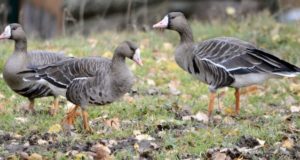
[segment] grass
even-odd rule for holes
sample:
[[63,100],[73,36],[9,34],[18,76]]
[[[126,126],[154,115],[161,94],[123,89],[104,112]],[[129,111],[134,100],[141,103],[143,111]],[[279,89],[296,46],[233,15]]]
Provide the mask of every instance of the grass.
[[[105,32],[85,37],[74,35],[70,37],[62,37],[43,42],[36,39],[29,39],[29,50],[47,50],[62,51],[70,55],[79,57],[88,56],[101,56],[111,57],[114,49],[122,40],[131,40],[140,44],[144,66],[139,68],[129,60],[128,64],[138,79],[134,87],[138,92],[144,94],[136,95],[132,101],[125,98],[106,106],[90,106],[88,110],[91,120],[101,117],[107,119],[116,117],[120,119],[121,130],[108,130],[99,134],[95,133],[90,135],[79,134],[80,141],[86,141],[104,139],[122,139],[132,136],[135,129],[155,137],[160,137],[160,150],[154,151],[153,156],[157,159],[177,159],[182,155],[187,154],[204,156],[208,148],[220,146],[228,147],[233,146],[241,135],[249,135],[264,140],[270,146],[277,142],[282,140],[283,134],[287,128],[287,123],[282,117],[290,114],[290,105],[299,105],[298,91],[291,93],[290,84],[298,85],[300,79],[279,79],[267,81],[258,92],[242,96],[240,117],[232,119],[235,123],[231,125],[223,120],[220,124],[211,126],[195,127],[202,124],[196,121],[184,121],[176,119],[176,108],[182,108],[186,106],[190,107],[193,113],[201,112],[206,113],[208,102],[208,89],[206,85],[199,82],[183,71],[174,63],[173,52],[179,40],[178,35],[170,30],[162,33],[152,31],[148,32],[123,32],[119,33],[113,32]],[[280,24],[276,22],[266,13],[258,16],[246,18],[237,22],[232,20],[225,22],[217,22],[207,23],[191,22],[195,40],[199,41],[220,36],[232,36],[248,41],[268,50],[280,57],[299,66],[300,36],[299,24]],[[1,77],[0,82],[0,91],[3,96],[0,100],[0,105],[4,107],[0,111],[0,130],[28,136],[32,131],[38,130],[43,133],[48,131],[49,127],[60,122],[65,114],[66,102],[62,100],[60,111],[58,115],[51,117],[46,112],[51,104],[52,98],[37,99],[36,107],[37,115],[24,115],[20,108],[27,103],[26,99],[12,92]],[[221,89],[219,93],[225,91],[226,95],[220,98],[219,103],[223,107],[222,118],[225,119],[229,117],[225,110],[230,110],[234,104],[233,90]],[[0,41],[0,71],[2,71],[6,60],[13,51],[13,41]],[[164,123],[175,126],[184,126],[188,131],[181,135],[178,130],[173,129],[157,132],[157,126]],[[137,152],[125,149],[114,153],[115,159],[124,159],[137,156]],[[177,96],[169,94],[168,84],[175,82],[180,84],[175,86],[182,92]],[[53,157],[55,151],[41,152],[38,149],[34,151],[46,157]],[[290,123],[296,123],[296,128],[300,129],[300,116],[294,116]],[[161,94],[157,95],[146,94],[150,88],[158,88]],[[16,116],[28,118],[28,122],[20,123],[15,120]],[[103,125],[95,125],[94,130],[99,131],[103,130]],[[70,141],[75,144],[77,141],[62,136],[62,140]],[[8,156],[4,149],[0,146],[0,155]],[[76,128],[80,131],[81,126],[81,120],[77,120]],[[289,102],[289,96],[296,101]],[[125,120],[131,122],[125,124]]]

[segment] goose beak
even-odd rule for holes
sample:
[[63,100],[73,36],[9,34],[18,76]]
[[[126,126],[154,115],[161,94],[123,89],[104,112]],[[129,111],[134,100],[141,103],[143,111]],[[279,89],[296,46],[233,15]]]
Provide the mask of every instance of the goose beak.
[[11,27],[10,26],[6,26],[4,32],[0,35],[0,39],[7,39],[11,37]]
[[168,15],[167,17],[166,15],[161,21],[153,25],[153,28],[163,29],[168,27],[169,19]]
[[138,65],[143,66],[142,60],[140,56],[140,49],[138,49],[140,48],[136,49],[134,54],[133,57],[133,61],[137,63]]

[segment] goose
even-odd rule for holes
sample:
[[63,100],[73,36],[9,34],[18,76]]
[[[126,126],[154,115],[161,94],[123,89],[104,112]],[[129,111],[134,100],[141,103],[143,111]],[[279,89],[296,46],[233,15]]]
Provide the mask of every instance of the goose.
[[211,118],[217,89],[225,87],[230,87],[235,88],[235,113],[239,115],[240,107],[240,93],[239,89],[250,85],[263,83],[265,81],[270,78],[289,77],[296,77],[300,72],[300,68],[283,60],[278,58],[265,50],[261,49],[250,43],[233,37],[219,37],[199,42],[195,42],[193,36],[192,31],[183,13],[179,12],[170,12],[161,21],[153,25],[153,28],[158,29],[167,29],[176,31],[180,36],[180,42],[175,51],[175,60],[180,67],[197,79],[209,86],[210,95],[208,107],[208,117]]
[[46,65],[40,68],[36,67],[30,68],[19,73],[19,74],[30,73],[35,74],[24,78],[27,81],[34,81],[46,85],[55,90],[57,94],[64,96],[76,106],[70,110],[62,121],[64,128],[75,125],[73,124],[78,114],[77,109],[81,108],[81,115],[83,119],[83,127],[85,131],[92,132],[88,122],[88,114],[86,110],[88,104],[103,105],[111,103],[120,98],[131,89],[134,83],[134,76],[125,63],[125,59],[128,58],[134,60],[138,65],[142,65],[142,61],[140,57],[140,50],[136,44],[130,41],[125,41],[116,48],[112,59],[97,57],[76,58],[63,60],[54,64]]
[[27,68],[27,66],[40,66],[53,63],[66,58],[62,53],[57,53],[45,51],[27,51],[27,41],[25,33],[20,24],[13,23],[6,26],[3,33],[0,35],[0,39],[9,39],[15,41],[15,48],[13,53],[8,59],[5,64],[3,72],[3,77],[7,85],[15,92],[23,96],[28,98],[29,102],[28,109],[32,112],[34,112],[34,106],[35,98],[45,97],[50,96],[54,96],[54,99],[52,107],[50,110],[50,115],[55,115],[58,109],[58,102],[57,95],[52,92],[50,88],[44,85],[39,84],[35,82],[24,81],[22,75],[18,75],[17,73]]

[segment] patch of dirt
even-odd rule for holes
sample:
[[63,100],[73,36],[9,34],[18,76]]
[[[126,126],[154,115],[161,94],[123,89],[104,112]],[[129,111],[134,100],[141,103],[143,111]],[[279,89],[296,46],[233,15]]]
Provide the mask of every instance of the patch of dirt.
[[[81,154],[88,156],[89,155],[93,157],[109,156],[114,154],[122,150],[127,150],[133,153],[138,153],[141,158],[151,159],[153,152],[158,150],[161,147],[159,139],[152,138],[149,140],[143,137],[152,137],[148,135],[139,135],[122,139],[101,139],[92,141],[85,141],[80,139],[82,138],[74,137],[69,138],[64,137],[63,133],[59,134],[55,133],[41,133],[37,131],[34,131],[25,136],[16,136],[11,133],[0,133],[0,144],[5,147],[1,148],[3,149],[5,154],[0,156],[0,159],[8,158],[12,156],[12,155],[22,157],[36,154],[37,153],[45,153],[51,151],[55,153],[64,155],[70,158],[75,158]],[[102,150],[107,150],[107,153],[103,154]]]

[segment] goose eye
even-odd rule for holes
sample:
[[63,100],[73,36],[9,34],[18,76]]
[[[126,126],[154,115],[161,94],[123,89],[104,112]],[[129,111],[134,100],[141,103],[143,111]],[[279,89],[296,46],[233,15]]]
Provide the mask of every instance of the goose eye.
[[175,19],[175,17],[173,16],[171,17],[169,18],[171,19]]
[[16,27],[12,27],[12,30],[16,30],[17,28]]

